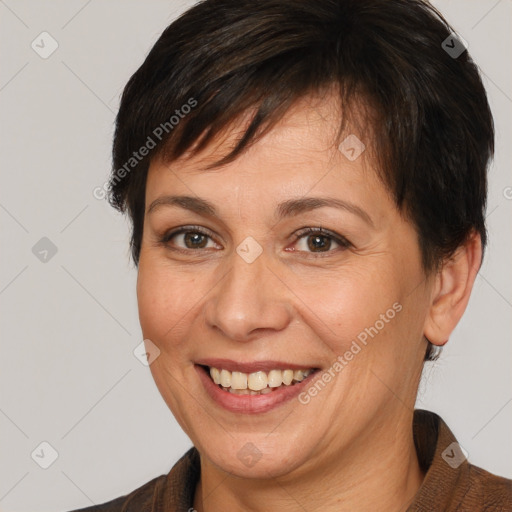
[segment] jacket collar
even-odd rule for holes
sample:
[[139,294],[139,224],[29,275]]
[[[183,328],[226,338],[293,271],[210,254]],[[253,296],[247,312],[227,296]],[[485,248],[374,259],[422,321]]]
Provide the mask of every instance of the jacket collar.
[[[461,501],[469,486],[469,474],[470,466],[453,434],[441,418],[435,413],[424,410],[414,410],[413,435],[420,465],[426,474],[423,482],[406,512],[430,512],[434,510],[448,510]],[[160,480],[155,489],[152,512],[172,511],[177,512],[188,512],[193,509],[194,494],[200,475],[200,459],[198,450],[193,447],[176,463],[164,479]]]
[[424,410],[414,410],[413,430],[416,449],[420,465],[426,472],[424,480],[406,512],[423,512],[435,510],[454,510],[466,493],[470,484],[469,474],[470,470],[470,465],[461,447],[445,422],[435,413]]

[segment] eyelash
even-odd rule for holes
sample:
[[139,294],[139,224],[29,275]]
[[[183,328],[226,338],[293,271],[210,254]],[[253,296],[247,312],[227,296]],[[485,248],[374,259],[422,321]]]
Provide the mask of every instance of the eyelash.
[[[317,228],[309,227],[300,230],[294,234],[295,242],[297,241],[306,235],[315,234],[321,235],[332,240],[337,243],[341,247],[337,249],[339,250],[347,249],[353,245],[346,239],[346,238],[331,231],[320,227]],[[318,255],[331,253],[339,251],[335,250],[330,250],[323,252],[315,253],[311,252],[310,254],[318,254]]]
[[[309,254],[314,255],[311,257],[320,257],[352,247],[352,244],[344,237],[321,227],[316,228],[308,227],[309,228],[304,228],[293,234],[295,243],[306,235],[315,234],[319,234],[332,240],[340,246],[338,249],[330,250],[316,253],[310,252]],[[165,234],[160,238],[159,243],[171,250],[186,254],[199,251],[196,249],[187,249],[171,247],[169,243],[171,239],[180,234],[187,233],[199,233],[212,239],[210,233],[200,226],[184,226]]]

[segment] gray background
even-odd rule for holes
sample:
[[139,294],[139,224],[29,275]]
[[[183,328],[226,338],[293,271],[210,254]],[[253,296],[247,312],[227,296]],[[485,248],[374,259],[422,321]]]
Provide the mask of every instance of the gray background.
[[[128,256],[128,222],[101,200],[94,199],[92,191],[108,178],[114,117],[123,87],[164,28],[193,1],[62,0],[56,1],[0,0],[1,41],[0,96],[1,122],[0,150],[2,181],[0,196],[1,248],[0,300],[2,327],[0,425],[1,452],[0,511],[58,511],[102,502],[126,493],[168,470],[191,444],[172,417],[154,385],[149,370],[131,352],[141,341],[135,294],[136,272]],[[512,423],[511,330],[512,287],[511,244],[511,93],[512,1],[437,0],[436,4],[469,44],[469,50],[483,72],[497,126],[497,156],[491,169],[488,216],[490,245],[465,316],[452,337],[439,363],[427,364],[417,405],[441,413],[474,463],[503,476],[512,477],[512,447],[510,432]],[[45,60],[30,47],[43,30],[49,32],[60,46]],[[42,262],[31,250],[45,236],[58,248]],[[50,450],[32,452],[45,440],[58,452],[58,459],[46,470],[35,463],[49,462]],[[50,48],[50,39],[44,40],[45,52]]]

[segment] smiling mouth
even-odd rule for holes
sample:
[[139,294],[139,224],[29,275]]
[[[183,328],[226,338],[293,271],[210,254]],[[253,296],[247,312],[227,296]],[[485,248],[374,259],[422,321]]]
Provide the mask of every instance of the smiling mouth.
[[225,369],[200,365],[218,387],[227,392],[238,395],[261,395],[271,393],[284,388],[292,386],[303,381],[318,371],[318,368],[307,368],[294,370],[290,369],[278,369],[267,371],[258,371],[251,373],[247,373],[234,371],[232,372]]

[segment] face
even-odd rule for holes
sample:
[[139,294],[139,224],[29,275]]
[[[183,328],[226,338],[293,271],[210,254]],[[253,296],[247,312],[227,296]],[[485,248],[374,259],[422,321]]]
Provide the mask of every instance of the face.
[[397,422],[408,421],[413,407],[425,348],[422,338],[430,291],[422,268],[416,230],[398,211],[376,172],[371,143],[362,133],[353,132],[368,148],[356,158],[359,148],[352,136],[339,150],[334,138],[339,118],[333,112],[334,100],[306,98],[295,105],[280,123],[235,161],[213,171],[202,168],[226,154],[239,130],[234,127],[224,138],[195,157],[167,164],[155,159],[150,166],[147,181],[145,218],[137,287],[140,321],[149,352],[160,353],[149,367],[162,396],[204,460],[235,475],[258,478],[292,475],[298,477],[345,458],[375,450],[374,440],[391,442]]

